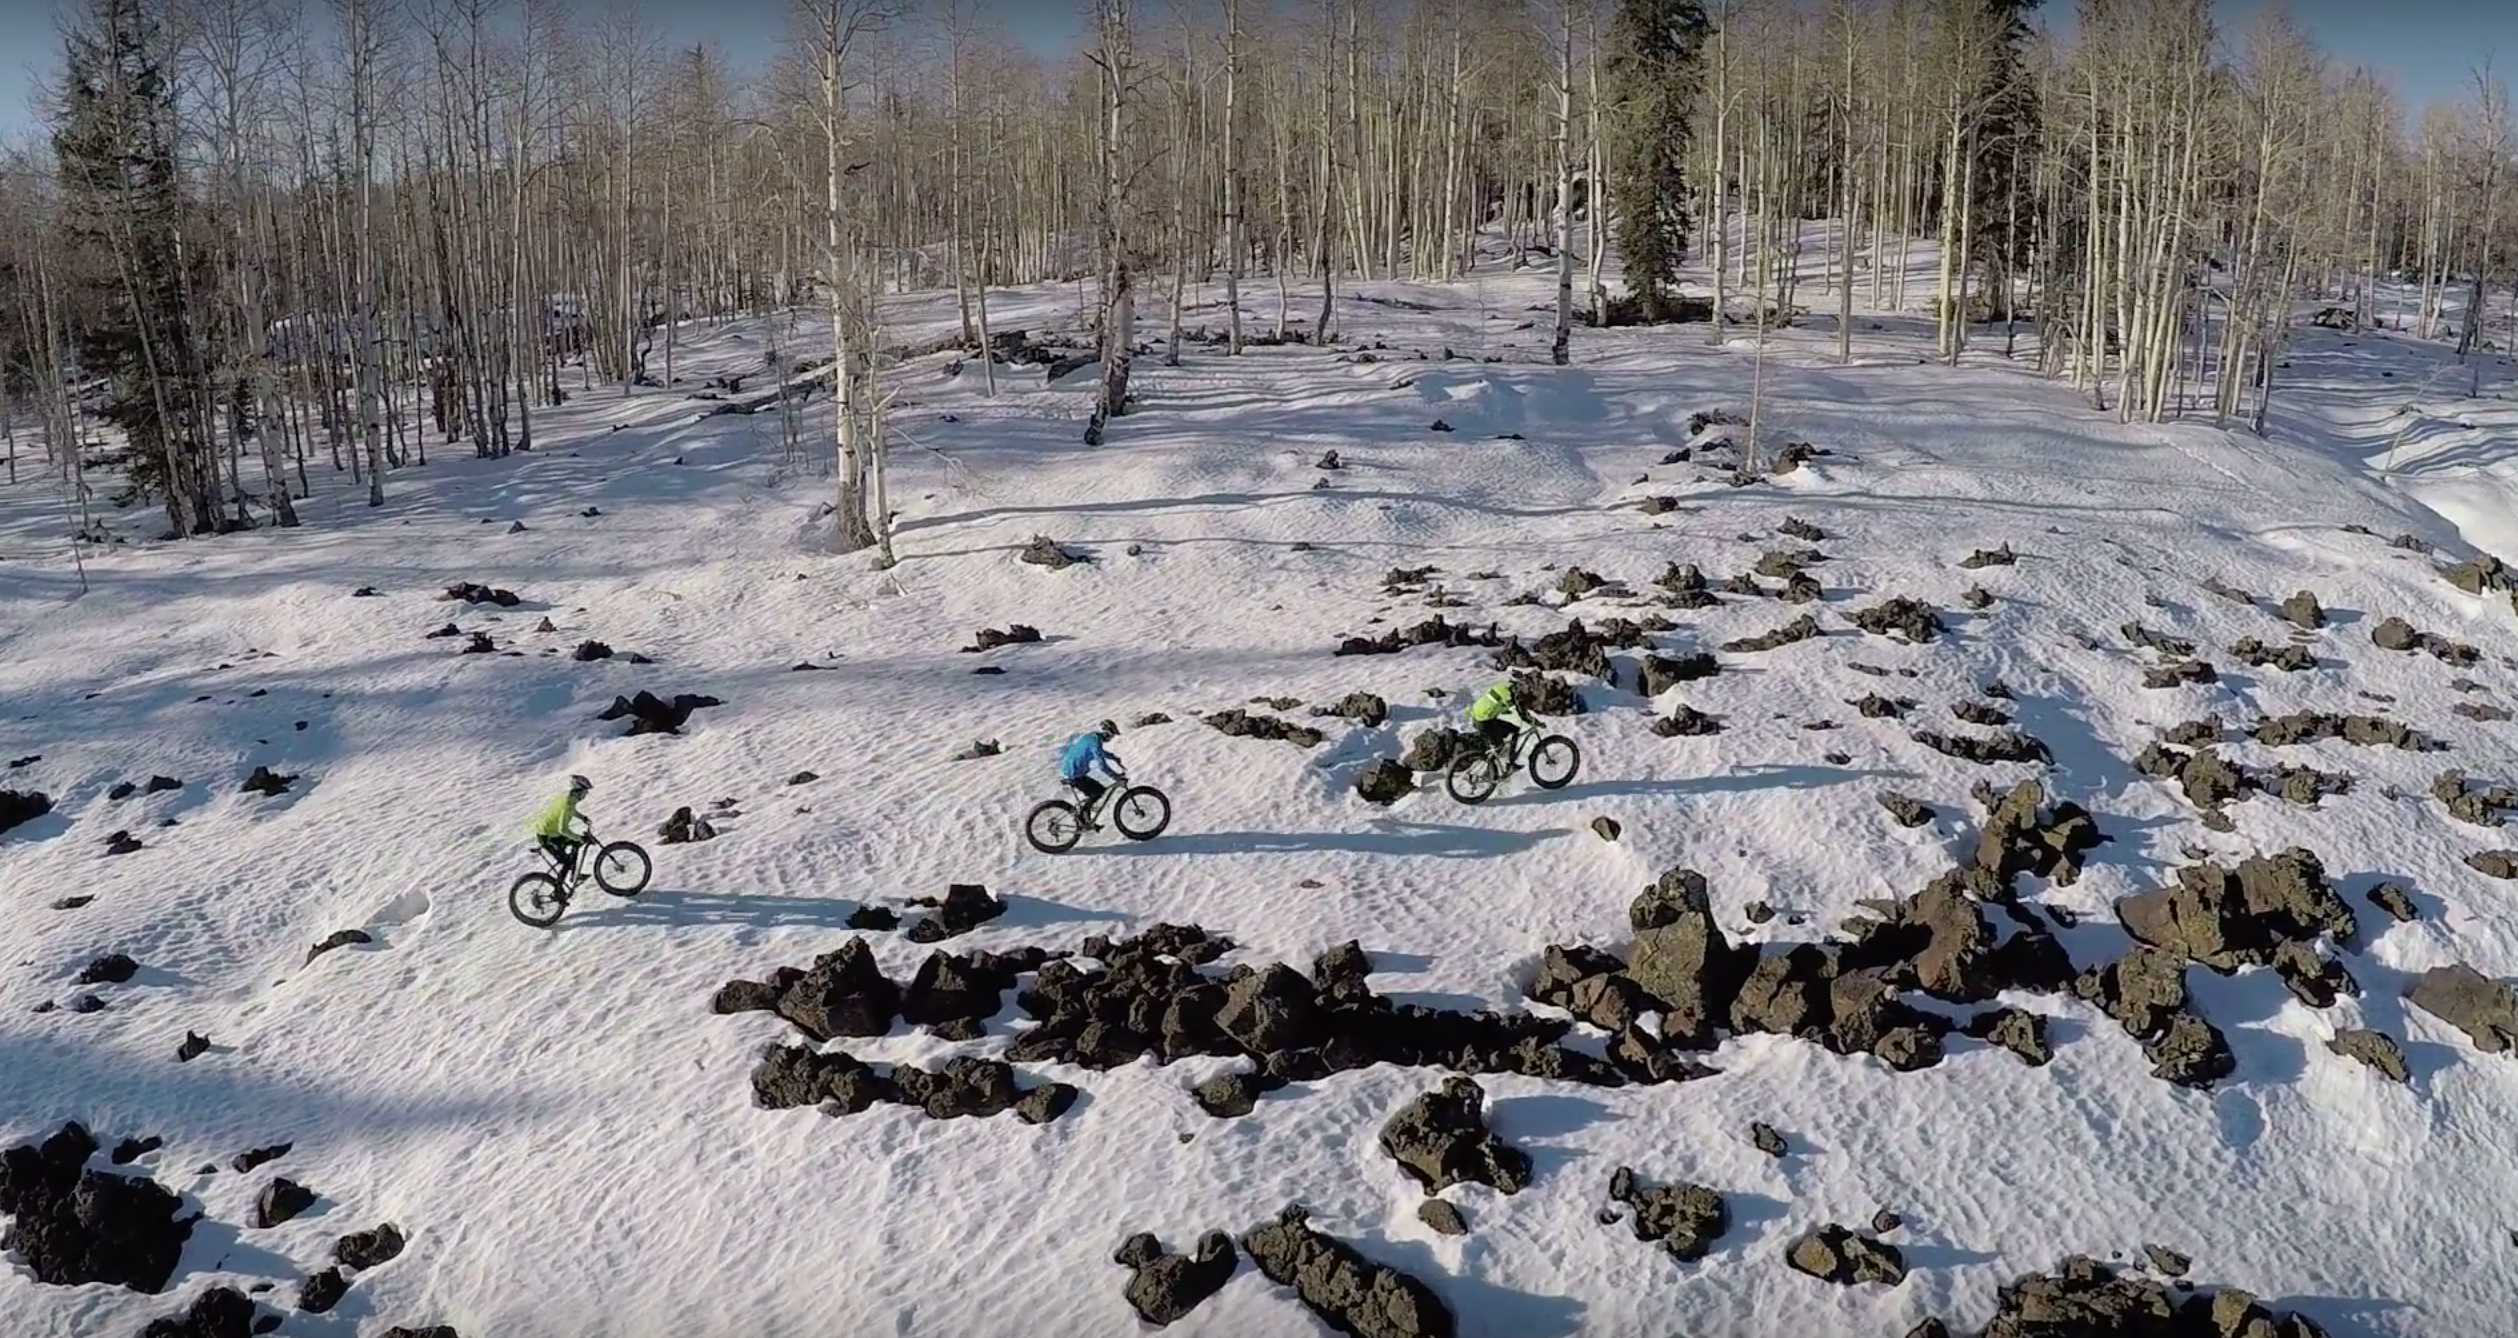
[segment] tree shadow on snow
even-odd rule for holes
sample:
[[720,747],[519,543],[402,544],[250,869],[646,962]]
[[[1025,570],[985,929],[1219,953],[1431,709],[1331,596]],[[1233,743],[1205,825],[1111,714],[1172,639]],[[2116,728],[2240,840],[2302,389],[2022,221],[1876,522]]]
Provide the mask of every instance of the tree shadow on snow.
[[1077,853],[1109,857],[1307,853],[1344,853],[1452,859],[1478,859],[1525,853],[1547,841],[1571,835],[1570,828],[1553,828],[1528,832],[1498,831],[1462,826],[1387,819],[1372,822],[1370,831],[1290,833],[1249,831],[1206,833],[1177,837],[1166,836],[1147,843],[1098,847]]

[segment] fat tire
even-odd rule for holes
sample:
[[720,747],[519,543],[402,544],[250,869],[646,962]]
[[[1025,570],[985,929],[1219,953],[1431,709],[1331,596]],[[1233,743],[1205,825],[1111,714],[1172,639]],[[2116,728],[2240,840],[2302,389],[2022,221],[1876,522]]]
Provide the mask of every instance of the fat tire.
[[[635,897],[645,889],[652,877],[652,860],[644,848],[629,840],[605,843],[597,852],[594,868],[594,879],[602,890],[616,897],[626,898]],[[636,872],[635,878],[616,880],[609,876],[608,864],[616,855],[625,856],[633,861]]]
[[[1125,790],[1114,800],[1109,810],[1114,825],[1123,836],[1134,841],[1147,841],[1161,835],[1171,821],[1172,807],[1167,795],[1152,786],[1134,786]],[[1132,825],[1129,814],[1131,802],[1150,798],[1159,808],[1159,816],[1149,827]]]
[[1480,752],[1455,760],[1446,773],[1445,787],[1455,801],[1468,805],[1477,805],[1492,797],[1502,780],[1501,764],[1491,754]]
[[[568,897],[558,879],[549,873],[531,872],[521,876],[512,883],[508,896],[509,909],[516,919],[532,928],[548,928],[557,923],[567,908]],[[528,903],[528,895],[537,891],[545,895],[534,902]],[[549,905],[547,915],[528,905]]]
[[[1083,820],[1081,812],[1072,804],[1062,800],[1049,800],[1037,805],[1028,813],[1024,823],[1024,833],[1027,840],[1035,849],[1047,854],[1061,854],[1073,849],[1083,836]],[[1044,818],[1062,818],[1068,826],[1064,840],[1044,836],[1042,826]]]
[[[1543,790],[1558,790],[1571,783],[1579,772],[1581,760],[1579,747],[1571,740],[1561,735],[1550,735],[1541,739],[1533,749],[1528,767],[1533,783]],[[1565,756],[1564,772],[1552,779],[1542,772],[1542,759],[1560,751]]]

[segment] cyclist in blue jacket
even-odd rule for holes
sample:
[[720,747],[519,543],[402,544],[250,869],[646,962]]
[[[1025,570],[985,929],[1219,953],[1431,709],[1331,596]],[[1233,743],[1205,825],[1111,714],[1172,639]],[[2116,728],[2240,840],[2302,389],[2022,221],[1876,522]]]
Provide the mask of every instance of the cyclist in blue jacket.
[[1107,773],[1113,781],[1124,781],[1126,772],[1121,760],[1103,746],[1119,732],[1116,722],[1105,719],[1092,731],[1077,736],[1062,752],[1059,765],[1061,780],[1084,796],[1079,814],[1086,829],[1099,830],[1095,812],[1111,786],[1093,774],[1097,768]]

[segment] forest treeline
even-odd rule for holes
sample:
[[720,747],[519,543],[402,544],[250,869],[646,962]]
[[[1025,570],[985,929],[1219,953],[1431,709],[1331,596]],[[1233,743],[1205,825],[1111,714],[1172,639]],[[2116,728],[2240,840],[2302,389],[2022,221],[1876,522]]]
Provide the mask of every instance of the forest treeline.
[[[884,489],[881,294],[952,289],[969,348],[989,342],[988,290],[1067,278],[1089,287],[1100,376],[1087,441],[1121,430],[1132,358],[1337,338],[1342,285],[1385,278],[1444,282],[1496,265],[1553,267],[1555,360],[1579,360],[1586,326],[1672,322],[1674,340],[1759,337],[1783,322],[1829,325],[1849,358],[1855,307],[1931,312],[1942,359],[1994,345],[2132,420],[2195,415],[2262,426],[2292,322],[2388,323],[2481,348],[2486,297],[2512,282],[2509,99],[2489,75],[2415,118],[2381,78],[2338,61],[2279,11],[2225,32],[2204,0],[2080,0],[2068,16],[2007,0],[1089,0],[1079,52],[1031,53],[976,0],[795,0],[788,39],[759,68],[737,69],[714,46],[669,47],[637,4],[507,0],[81,0],[35,137],[0,158],[0,429],[41,442],[88,528],[91,468],[188,535],[296,519],[314,472],[339,471],[381,504],[394,471],[451,448],[489,457],[532,448],[538,412],[571,396],[675,383],[681,325],[800,307],[829,314],[815,345],[768,349],[759,384],[835,399],[831,430],[808,457],[836,476],[836,548],[889,550]],[[1221,290],[1221,314],[1183,315]]]

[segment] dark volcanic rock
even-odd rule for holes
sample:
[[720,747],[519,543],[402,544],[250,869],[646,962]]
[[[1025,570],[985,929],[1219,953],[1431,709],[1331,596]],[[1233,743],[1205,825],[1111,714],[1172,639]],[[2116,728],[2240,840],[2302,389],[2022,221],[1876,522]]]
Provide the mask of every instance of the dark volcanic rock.
[[1436,1091],[1419,1095],[1384,1124],[1379,1137],[1380,1147],[1419,1183],[1428,1195],[1437,1195],[1456,1184],[1472,1182],[1488,1185],[1508,1195],[1527,1187],[1533,1167],[1527,1154],[1496,1139],[1483,1122],[1483,1091],[1473,1079],[1456,1076],[1446,1079]]
[[2047,1038],[2044,1016],[2013,1007],[2002,1007],[1979,1014],[1969,1020],[1963,1028],[1965,1033],[2010,1051],[2033,1067],[2043,1066],[2052,1060],[2052,1050]]
[[230,1169],[239,1174],[247,1173],[263,1165],[287,1155],[293,1148],[293,1143],[280,1143],[251,1149],[238,1155],[231,1161]]
[[1436,727],[1414,736],[1401,759],[1401,764],[1416,773],[1440,772],[1448,768],[1460,753],[1480,749],[1484,745],[1475,734],[1443,727]]
[[1891,636],[1916,644],[1934,641],[1944,629],[1936,610],[1915,600],[1896,596],[1876,606],[1851,613],[1850,620],[1863,630],[1876,635]]
[[139,1338],[251,1338],[255,1334],[256,1308],[250,1297],[230,1287],[218,1286],[209,1289],[196,1297],[183,1315],[152,1320],[142,1331]]
[[1430,1288],[1414,1277],[1369,1260],[1341,1241],[1309,1228],[1304,1210],[1291,1206],[1274,1219],[1243,1234],[1240,1244],[1270,1281],[1295,1288],[1298,1298],[1333,1330],[1350,1338],[1452,1338],[1456,1328],[1453,1314]]
[[116,952],[102,955],[92,960],[73,977],[73,984],[86,985],[129,982],[138,972],[138,963],[128,955]]
[[1877,796],[1877,800],[1900,826],[1910,828],[1924,826],[1933,821],[1935,815],[1932,809],[1909,796],[1895,792],[1885,792]]
[[144,1293],[163,1292],[177,1265],[195,1219],[177,1216],[182,1202],[148,1176],[112,1174],[86,1166],[100,1146],[85,1128],[72,1122],[39,1143],[17,1145],[0,1154],[0,1213],[10,1218],[0,1248],[13,1252],[38,1282],[62,1287],[104,1282]]
[[1021,561],[1027,564],[1043,566],[1053,570],[1091,561],[1090,557],[1065,549],[1047,535],[1035,535],[1019,555]]
[[694,712],[700,709],[724,705],[717,697],[694,694],[677,694],[669,702],[643,690],[629,698],[616,697],[612,705],[595,718],[602,721],[631,720],[628,736],[656,733],[678,734]]
[[1378,727],[1388,719],[1388,708],[1385,699],[1373,693],[1358,691],[1348,694],[1333,705],[1313,709],[1313,715],[1348,719],[1367,728]]
[[406,1247],[407,1241],[402,1231],[393,1223],[384,1223],[375,1228],[342,1236],[336,1242],[332,1252],[334,1261],[339,1266],[358,1271],[373,1269],[399,1256]]
[[826,1041],[843,1036],[880,1036],[888,1033],[898,1009],[898,988],[881,971],[868,945],[860,938],[852,938],[839,949],[816,958],[813,967],[791,982],[776,1002],[775,1011],[814,1040]]
[[241,787],[244,792],[260,794],[269,797],[286,793],[298,777],[294,775],[276,773],[258,764]]
[[486,603],[502,607],[515,607],[522,601],[514,592],[467,582],[460,582],[448,587],[440,599],[477,605]]
[[[2084,1257],[2065,1258],[2051,1273],[2024,1275],[1998,1289],[1996,1310],[1978,1338],[2114,1338],[2119,1335],[2147,1338],[2325,1338],[2324,1330],[2301,1314],[2274,1315],[2247,1293],[2232,1288],[2211,1292],[2190,1289],[2184,1282],[2169,1284]],[[2157,1256],[2144,1252],[2155,1265],[2183,1260],[2173,1251],[2160,1250]]]
[[1697,710],[1684,703],[1675,703],[1670,714],[1655,721],[1651,729],[1655,735],[1666,738],[1707,736],[1720,733],[1723,726],[1718,718]]
[[1733,653],[1749,653],[1769,651],[1798,642],[1821,637],[1825,634],[1812,616],[1804,614],[1784,625],[1766,633],[1725,642],[1721,647],[1723,651]]
[[1619,1167],[1611,1174],[1609,1198],[1633,1209],[1629,1225],[1638,1240],[1655,1242],[1681,1263],[1702,1258],[1730,1225],[1727,1207],[1718,1193],[1704,1186],[1682,1183],[1646,1187],[1629,1167]]
[[349,1284],[346,1276],[339,1267],[331,1267],[319,1271],[307,1277],[300,1285],[297,1307],[300,1311],[311,1314],[324,1314],[332,1310],[346,1294]]
[[2273,962],[2276,948],[2285,942],[2310,942],[2321,936],[2348,943],[2357,929],[2351,910],[2329,884],[2314,853],[2294,847],[2269,857],[2249,857],[2233,871],[2208,862],[2179,869],[2175,885],[2122,899],[2117,913],[2129,934],[2139,942],[2224,973]]
[[2465,1032],[2477,1049],[2492,1055],[2518,1048],[2518,993],[2508,982],[2488,977],[2461,962],[2432,968],[2421,975],[2404,995],[2409,1003]]
[[821,1105],[828,1114],[857,1114],[879,1102],[893,1100],[896,1094],[891,1082],[845,1052],[818,1052],[808,1046],[771,1045],[764,1048],[750,1079],[754,1103],[762,1109],[779,1110]]
[[2399,924],[2420,918],[2419,908],[2408,889],[2395,882],[2382,882],[2370,888],[2365,895],[2372,905],[2383,911]]
[[2269,746],[2285,746],[2337,739],[2360,746],[2385,747],[2417,752],[2440,750],[2440,745],[2402,723],[2373,715],[2346,715],[2303,711],[2261,721],[2252,733],[2257,742]]
[[1418,646],[1463,647],[1500,647],[1506,642],[1492,624],[1483,630],[1450,623],[1439,614],[1427,620],[1403,629],[1395,629],[1376,637],[1354,636],[1343,639],[1333,653],[1339,656],[1397,654]]
[[2348,1028],[2340,1031],[2326,1042],[2326,1047],[2335,1054],[2355,1059],[2399,1084],[2409,1084],[2409,1069],[2399,1044],[2385,1033],[2365,1028]]
[[315,1192],[285,1177],[277,1177],[267,1185],[258,1198],[250,1223],[259,1230],[282,1224],[294,1218],[317,1201]]
[[1193,1254],[1179,1255],[1165,1253],[1158,1238],[1143,1232],[1125,1241],[1113,1258],[1133,1271],[1122,1295],[1145,1322],[1159,1327],[1178,1321],[1229,1281],[1240,1262],[1231,1238],[1219,1230],[1202,1236]]
[[713,839],[719,834],[712,823],[695,813],[692,807],[686,805],[677,808],[658,829],[660,844],[669,845],[702,842]]
[[2164,1030],[2142,1041],[2144,1053],[2154,1064],[2154,1076],[2181,1086],[2204,1088],[2230,1076],[2235,1070],[2235,1060],[2221,1032],[2209,1022],[2190,1012],[2179,1012],[2171,1015]]
[[1747,972],[1744,955],[1730,946],[1712,917],[1704,877],[1691,870],[1674,867],[1641,892],[1630,906],[1629,919],[1635,935],[1627,974],[1658,1007],[1662,1039],[1687,1049],[1710,1048],[1715,1025],[1728,1014],[1732,997]]
[[1325,737],[1320,731],[1270,716],[1252,714],[1241,708],[1231,708],[1205,717],[1204,723],[1229,736],[1288,741],[1305,748],[1317,746]]
[[984,886],[971,884],[950,884],[941,903],[936,903],[933,912],[910,926],[905,936],[912,942],[926,945],[968,933],[1006,913],[1005,903],[991,895]]
[[345,946],[371,944],[375,941],[365,930],[349,929],[333,933],[310,948],[305,960],[311,962],[321,955]]
[[1673,657],[1654,654],[1645,656],[1641,662],[1640,681],[1642,695],[1656,697],[1673,686],[1714,676],[1720,672],[1719,661],[1708,652]]
[[1788,1245],[1785,1259],[1794,1270],[1837,1285],[1876,1283],[1891,1286],[1901,1284],[1906,1275],[1902,1253],[1894,1246],[1830,1222],[1803,1234]]
[[1043,640],[1041,633],[1033,626],[1016,623],[1002,629],[984,628],[976,633],[972,644],[961,648],[963,653],[982,653],[1009,645],[1036,644]]
[[32,791],[0,790],[0,835],[50,813],[54,803],[46,794]]
[[2008,730],[1985,736],[1945,735],[1931,731],[1918,731],[1913,736],[1915,741],[1942,754],[1981,765],[2016,762],[2052,765],[2052,756],[2045,744],[2037,738],[2015,730]]
[[1469,1226],[1459,1209],[1448,1201],[1437,1198],[1428,1198],[1420,1203],[1418,1211],[1419,1221],[1438,1234],[1455,1237],[1468,1234]]
[[1370,763],[1357,775],[1356,790],[1359,796],[1371,803],[1387,806],[1412,793],[1415,788],[1414,773],[1402,762],[1385,758]]
[[1787,1142],[1781,1134],[1770,1125],[1760,1122],[1753,1122],[1750,1127],[1750,1140],[1755,1147],[1769,1156],[1780,1158],[1786,1155],[1789,1149]]

